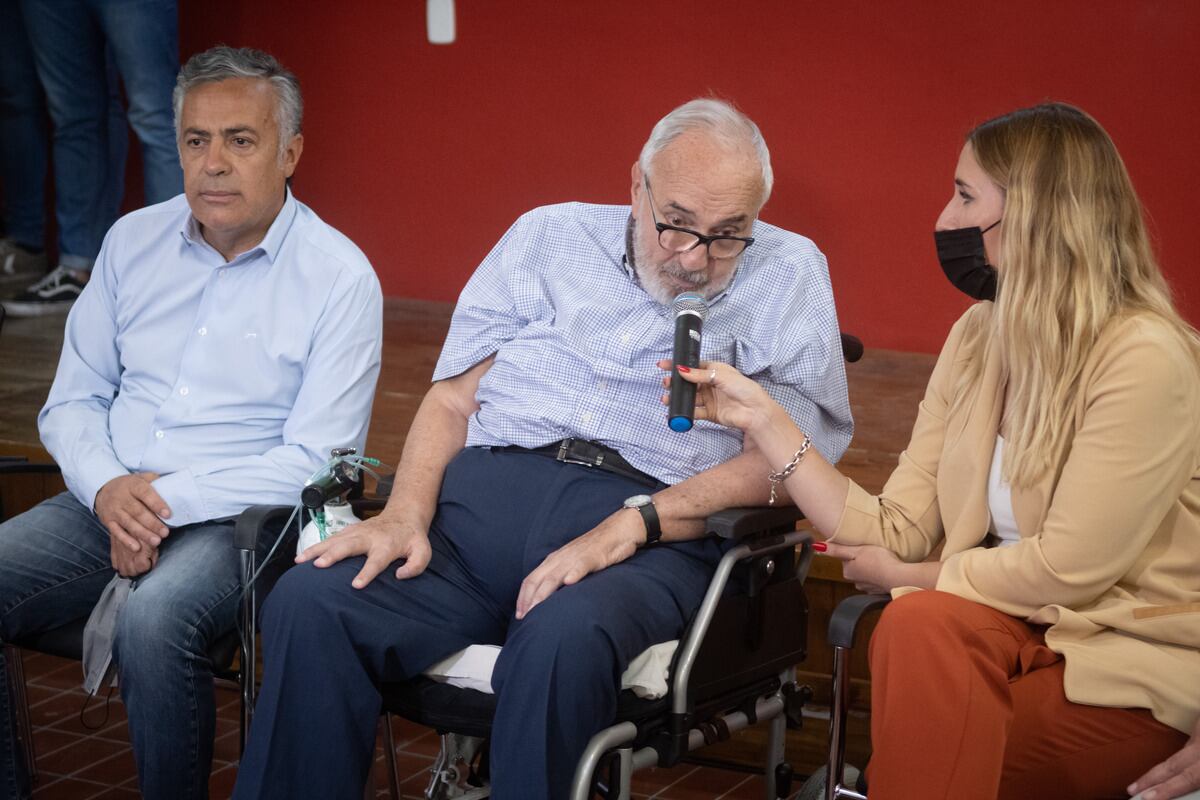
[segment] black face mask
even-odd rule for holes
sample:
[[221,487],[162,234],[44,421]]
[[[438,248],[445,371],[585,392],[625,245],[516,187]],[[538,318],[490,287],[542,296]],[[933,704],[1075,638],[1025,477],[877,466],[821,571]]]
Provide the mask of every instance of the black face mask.
[[983,230],[977,226],[934,232],[938,259],[945,274],[955,287],[967,295],[978,300],[994,300],[996,295],[997,270],[987,263],[983,234],[999,224],[999,220]]

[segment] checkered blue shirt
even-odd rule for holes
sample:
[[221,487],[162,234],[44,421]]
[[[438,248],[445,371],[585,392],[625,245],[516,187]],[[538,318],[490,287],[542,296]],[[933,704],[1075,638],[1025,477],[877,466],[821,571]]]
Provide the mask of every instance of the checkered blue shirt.
[[[631,465],[671,485],[738,455],[742,449],[742,433],[701,420],[686,434],[668,429],[657,360],[672,357],[673,312],[647,296],[624,259],[629,207],[572,203],[538,208],[523,215],[492,249],[461,293],[433,380],[455,377],[495,352],[497,359],[481,380],[476,397],[481,408],[469,420],[467,445],[540,447],[567,437],[595,440],[619,452]],[[761,384],[780,403],[826,458],[835,463],[849,444],[853,430],[837,320],[825,257],[809,239],[762,222],[754,223],[754,243],[743,255],[735,278],[723,294],[712,301],[703,328],[701,359],[729,362]]]

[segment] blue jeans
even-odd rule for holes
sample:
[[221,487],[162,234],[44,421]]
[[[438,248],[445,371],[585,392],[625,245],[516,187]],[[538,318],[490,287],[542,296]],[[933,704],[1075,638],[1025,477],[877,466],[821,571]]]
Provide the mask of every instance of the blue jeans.
[[590,737],[615,718],[619,677],[629,662],[648,646],[677,637],[702,598],[722,549],[710,539],[647,548],[622,562],[556,591],[520,622],[513,619],[519,584],[549,553],[601,522],[630,495],[647,492],[648,486],[626,478],[561,463],[541,455],[466,448],[447,467],[430,535],[433,557],[422,575],[403,581],[394,578],[394,564],[361,591],[350,586],[364,559],[348,559],[324,570],[305,564],[285,572],[264,605],[263,626],[264,682],[237,780],[235,800],[288,797],[294,800],[352,800],[359,798],[370,766],[381,703],[379,684],[415,676],[434,662],[473,643],[504,645],[491,680],[498,702],[491,738],[492,797],[496,800],[549,800],[566,796],[576,764]]
[[[240,593],[238,552],[232,546],[233,522],[208,522],[174,529],[162,544],[157,566],[139,579],[117,622],[114,652],[143,797],[171,800],[206,797],[215,728],[215,706],[212,669],[207,653],[211,642],[233,629]],[[0,640],[6,641],[52,628],[89,614],[102,589],[115,574],[110,562],[109,535],[90,511],[65,492],[0,525]],[[13,722],[6,685],[0,685],[0,798],[19,797]],[[0,654],[0,684],[7,684],[8,676]]]
[[117,85],[108,77],[110,62],[119,73],[129,102],[128,119],[142,145],[146,202],[153,205],[182,192],[182,177],[174,134],[171,95],[178,69],[178,14],[175,0],[21,0],[30,41],[54,126],[53,147],[55,165],[56,211],[60,232],[60,263],[70,268],[87,269],[93,264],[104,236],[119,212],[126,145],[125,123],[116,124],[111,101]]
[[0,0],[0,184],[3,190],[3,203],[0,207],[0,224],[4,234],[28,249],[41,250],[44,246],[44,184],[47,165],[47,133],[43,120],[44,111],[42,93],[18,0]]

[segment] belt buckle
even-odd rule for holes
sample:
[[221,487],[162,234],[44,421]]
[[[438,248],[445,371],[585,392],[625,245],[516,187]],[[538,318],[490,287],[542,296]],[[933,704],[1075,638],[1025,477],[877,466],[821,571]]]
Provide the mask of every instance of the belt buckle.
[[605,454],[601,452],[592,460],[585,459],[572,455],[571,450],[574,444],[580,440],[573,438],[566,438],[560,442],[556,460],[565,463],[580,465],[587,467],[600,467],[603,463]]

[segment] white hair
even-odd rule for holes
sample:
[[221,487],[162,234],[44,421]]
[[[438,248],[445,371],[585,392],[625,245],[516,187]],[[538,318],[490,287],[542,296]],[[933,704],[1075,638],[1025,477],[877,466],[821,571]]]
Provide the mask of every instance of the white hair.
[[299,83],[294,74],[285,68],[271,54],[252,48],[236,48],[220,45],[192,56],[180,70],[173,93],[174,122],[176,139],[179,139],[183,104],[186,94],[196,86],[236,78],[259,78],[269,82],[276,92],[275,114],[279,133],[279,156],[281,160],[288,144],[293,137],[301,133],[303,104]]
[[704,131],[729,147],[751,146],[760,164],[763,190],[762,203],[766,203],[773,187],[773,173],[770,161],[770,153],[758,127],[751,119],[727,102],[713,98],[697,98],[677,107],[657,122],[641,151],[638,162],[642,172],[648,175],[651,162],[662,151],[681,135],[694,131]]

